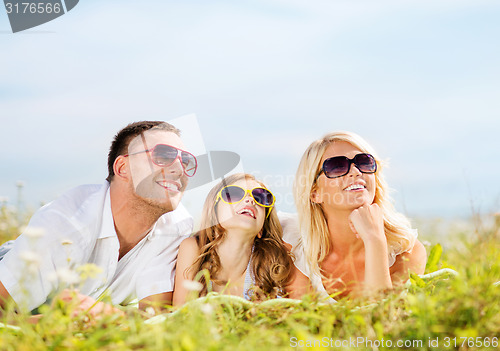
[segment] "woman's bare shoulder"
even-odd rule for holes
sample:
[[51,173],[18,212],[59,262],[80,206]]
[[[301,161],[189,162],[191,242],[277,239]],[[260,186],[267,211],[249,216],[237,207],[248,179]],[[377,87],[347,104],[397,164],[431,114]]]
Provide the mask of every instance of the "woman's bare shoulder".
[[395,264],[391,268],[391,273],[400,273],[405,272],[409,270],[414,273],[419,274],[423,274],[425,270],[425,267],[427,259],[427,255],[426,250],[423,244],[418,240],[416,240],[414,246],[410,251],[402,253],[396,257]]

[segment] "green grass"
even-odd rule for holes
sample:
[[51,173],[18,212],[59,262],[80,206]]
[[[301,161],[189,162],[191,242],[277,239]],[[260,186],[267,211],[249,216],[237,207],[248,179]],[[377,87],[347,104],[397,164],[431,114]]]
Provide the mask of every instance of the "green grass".
[[[448,233],[449,242],[442,249],[434,241],[427,268],[429,272],[448,267],[460,273],[455,277],[430,279],[426,281],[413,277],[410,287],[397,289],[380,297],[378,303],[371,300],[343,300],[336,304],[322,304],[309,297],[298,303],[291,303],[287,301],[255,304],[238,299],[213,296],[194,301],[175,312],[147,322],[143,315],[130,307],[124,316],[106,316],[89,324],[84,316],[70,318],[71,308],[63,305],[45,306],[41,309],[45,316],[35,325],[27,324],[28,316],[7,311],[0,321],[21,327],[18,329],[0,327],[0,350],[62,350],[67,349],[98,350],[268,350],[291,349],[293,345],[303,345],[303,349],[321,349],[326,345],[339,349],[417,349],[440,350],[498,349],[492,338],[500,338],[500,286],[493,285],[500,280],[500,229],[498,223],[482,230],[459,233]],[[431,243],[433,233],[424,235]],[[406,347],[398,347],[397,342],[406,342]],[[13,233],[7,233],[1,240],[12,237]]]

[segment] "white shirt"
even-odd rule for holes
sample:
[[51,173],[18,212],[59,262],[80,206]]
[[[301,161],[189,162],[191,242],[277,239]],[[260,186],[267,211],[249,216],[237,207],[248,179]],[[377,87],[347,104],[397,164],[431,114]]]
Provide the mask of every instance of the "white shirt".
[[[109,191],[109,182],[102,185],[84,185],[73,189],[56,200],[46,205],[35,213],[24,233],[17,238],[12,248],[0,263],[0,280],[19,307],[29,310],[38,307],[63,288],[70,287],[77,288],[83,294],[97,299],[106,291],[114,304],[126,304],[135,299],[142,299],[148,296],[173,290],[176,258],[180,242],[192,233],[193,219],[181,204],[176,210],[161,216],[152,230],[132,249],[118,261],[119,251],[119,243],[112,216]],[[92,277],[78,283],[78,277],[83,278],[91,273]],[[96,265],[99,272],[95,272]]]
[[[335,300],[330,297],[323,284],[321,275],[312,270],[306,258],[303,245],[303,241],[299,229],[298,219],[296,214],[285,213],[280,211],[278,215],[280,223],[283,229],[283,240],[291,245],[292,245],[292,252],[295,258],[294,264],[300,271],[310,279],[312,286],[318,294],[320,298],[324,299],[327,302],[335,302]],[[388,258],[389,268],[395,263],[396,256],[404,252],[400,249],[396,248],[389,248]],[[413,233],[416,239],[418,231],[414,230]]]

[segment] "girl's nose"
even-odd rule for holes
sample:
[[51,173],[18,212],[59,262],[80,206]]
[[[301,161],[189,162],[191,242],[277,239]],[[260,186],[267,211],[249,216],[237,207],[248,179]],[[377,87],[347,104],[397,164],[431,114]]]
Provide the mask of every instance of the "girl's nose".
[[245,202],[248,203],[255,205],[255,200],[254,200],[252,195],[251,194],[247,192],[244,199]]

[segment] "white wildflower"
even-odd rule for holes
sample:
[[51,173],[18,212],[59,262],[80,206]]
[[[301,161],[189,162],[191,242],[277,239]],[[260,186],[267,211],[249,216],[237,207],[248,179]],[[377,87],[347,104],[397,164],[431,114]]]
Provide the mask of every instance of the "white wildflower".
[[208,303],[205,303],[200,306],[200,310],[207,315],[211,315],[213,313],[214,309],[212,305]]
[[26,264],[26,268],[28,273],[31,274],[36,274],[41,263],[41,258],[39,254],[33,251],[22,251],[19,256]]
[[203,289],[203,285],[199,282],[188,280],[184,280],[183,283],[184,288],[191,291],[200,291]]
[[155,311],[153,307],[147,307],[145,310],[145,311],[148,315],[152,317],[153,316],[155,315]]
[[39,265],[40,263],[40,256],[36,252],[30,251],[22,251],[19,256],[23,260],[28,264],[31,265],[31,264],[35,265]]
[[33,239],[37,239],[42,237],[45,235],[45,231],[43,228],[37,227],[26,227],[23,233],[23,234],[29,238]]
[[78,284],[80,282],[80,278],[78,274],[74,271],[68,268],[60,268],[54,273],[49,276],[48,279],[53,282],[57,282],[64,283],[70,285]]

